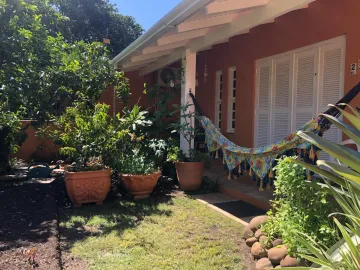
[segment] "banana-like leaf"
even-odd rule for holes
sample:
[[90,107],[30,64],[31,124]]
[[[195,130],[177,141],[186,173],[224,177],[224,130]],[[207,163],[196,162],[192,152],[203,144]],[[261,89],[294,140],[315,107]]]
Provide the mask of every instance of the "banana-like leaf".
[[[344,106],[345,106],[351,110],[354,114],[355,116],[356,114],[356,117],[360,118],[360,113],[350,105],[346,103],[342,103],[337,105]],[[335,107],[334,105],[330,104],[329,106],[331,107]]]
[[360,145],[360,131],[352,126],[340,120],[335,117],[328,115],[324,114],[320,114],[320,115],[328,120],[343,132],[358,145]]
[[360,130],[360,118],[355,115],[345,111],[340,108],[336,106],[332,106],[338,109],[344,117],[350,121],[354,126],[356,128],[359,130]]
[[347,147],[333,143],[319,136],[309,132],[304,132],[300,131],[296,134],[305,140],[318,147],[343,163],[360,173],[360,153],[357,152]]
[[346,181],[342,178],[335,175],[330,172],[326,171],[322,169],[317,166],[312,165],[307,163],[306,162],[290,158],[286,158],[287,161],[290,161],[300,165],[311,171],[312,171],[325,177],[337,184],[345,187],[346,185]]
[[345,178],[354,182],[360,186],[360,174],[348,168],[335,163],[325,161],[321,160],[318,160],[317,163],[318,166],[323,166],[330,169],[339,175],[345,177]]

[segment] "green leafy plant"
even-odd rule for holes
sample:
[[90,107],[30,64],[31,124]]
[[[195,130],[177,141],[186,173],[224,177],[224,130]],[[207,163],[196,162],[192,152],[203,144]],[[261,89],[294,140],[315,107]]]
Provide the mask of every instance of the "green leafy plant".
[[[354,269],[360,269],[360,202],[359,198],[360,194],[360,153],[341,145],[329,141],[325,139],[310,133],[298,132],[298,135],[307,141],[315,145],[341,162],[344,166],[337,163],[318,160],[316,166],[308,164],[298,160],[287,160],[304,167],[324,177],[325,184],[319,184],[335,198],[344,213],[335,212],[331,216],[344,239],[336,245],[329,249],[329,245],[321,245],[314,241],[309,241],[309,237],[306,233],[301,240],[303,245],[307,248],[308,252],[304,252],[301,256],[306,259],[325,269],[343,270]],[[357,144],[360,145],[360,113],[355,110],[351,106],[347,105],[351,112],[345,111],[336,107],[349,122],[349,124],[343,121],[328,115],[321,115],[341,130]],[[314,269],[312,268],[301,268],[304,269]],[[346,219],[343,221],[339,218]]]
[[4,105],[0,105],[0,173],[9,170],[9,155],[18,151],[19,147],[24,140],[26,136],[22,129],[20,120],[22,115],[23,115],[23,111],[21,110],[17,112],[10,112],[6,110]]
[[13,112],[17,111],[22,107],[26,107],[26,117],[37,120],[41,123],[51,119],[53,115],[60,115],[67,106],[74,106],[78,101],[93,108],[99,100],[101,94],[109,85],[113,86],[119,98],[125,103],[130,95],[128,82],[123,73],[115,70],[110,62],[108,51],[104,44],[98,42],[90,43],[79,41],[71,43],[62,36],[61,32],[68,19],[60,14],[49,1],[42,0],[26,1],[15,0],[2,2],[0,10],[0,31],[2,35],[0,42],[0,103],[8,104],[8,110]]
[[277,177],[275,183],[275,199],[272,203],[272,210],[268,213],[271,218],[264,226],[263,230],[273,239],[280,237],[287,246],[289,251],[292,255],[296,255],[300,252],[304,252],[308,249],[303,244],[301,240],[301,234],[308,234],[311,239],[324,245],[331,245],[339,240],[333,222],[328,219],[328,215],[336,208],[328,199],[328,194],[314,182],[309,182],[305,181],[306,177],[305,169],[300,165],[287,162],[288,158],[285,157],[278,160],[278,164],[275,169]]
[[195,149],[193,149],[192,144],[196,137],[197,137],[201,134],[200,129],[195,126],[195,121],[197,118],[196,111],[190,111],[189,108],[194,105],[189,103],[182,106],[174,105],[177,110],[171,114],[180,114],[179,121],[174,123],[170,124],[170,128],[172,128],[172,133],[177,133],[181,134],[189,146],[189,152],[190,153],[186,154],[179,150],[179,148],[175,148],[171,149],[171,153],[169,157],[168,156],[168,161],[178,162],[182,161],[183,162],[202,162],[209,163],[209,155],[205,153],[199,151]]
[[128,134],[122,130],[122,127],[115,126],[115,121],[108,114],[109,106],[104,104],[97,104],[93,110],[79,104],[79,107],[68,107],[63,115],[55,120],[54,127],[48,130],[48,133],[55,143],[60,146],[60,154],[68,157],[73,163],[71,170],[82,171],[103,169],[105,165],[110,165],[112,162],[112,153],[115,152],[116,142],[124,138]]

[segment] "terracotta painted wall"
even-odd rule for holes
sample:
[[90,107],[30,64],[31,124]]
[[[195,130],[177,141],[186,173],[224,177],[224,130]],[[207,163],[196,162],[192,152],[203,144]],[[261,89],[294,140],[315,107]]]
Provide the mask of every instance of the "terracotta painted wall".
[[58,149],[51,141],[47,139],[39,138],[36,134],[36,130],[30,124],[31,120],[22,120],[22,127],[29,126],[26,130],[27,138],[25,142],[21,146],[18,152],[14,156],[21,159],[29,161],[54,161],[58,158]]
[[[357,62],[360,57],[360,23],[358,19],[360,10],[360,0],[317,0],[309,5],[309,8],[291,12],[276,19],[275,23],[262,25],[251,30],[249,34],[233,37],[229,42],[217,45],[210,50],[199,53],[197,63],[198,69],[199,85],[196,92],[197,98],[206,115],[213,120],[215,119],[215,73],[219,70],[223,70],[223,102],[222,107],[225,109],[222,114],[222,131],[225,135],[238,144],[249,147],[253,146],[253,142],[255,91],[255,60],[279,54],[310,45],[346,34],[346,43],[345,88],[345,93],[360,81],[360,72],[355,76],[350,76],[350,64]],[[228,69],[235,65],[237,69],[236,131],[232,134],[226,134],[227,110]],[[206,60],[208,68],[208,78],[204,83],[204,68]],[[360,95],[352,103],[352,105],[360,105]]]

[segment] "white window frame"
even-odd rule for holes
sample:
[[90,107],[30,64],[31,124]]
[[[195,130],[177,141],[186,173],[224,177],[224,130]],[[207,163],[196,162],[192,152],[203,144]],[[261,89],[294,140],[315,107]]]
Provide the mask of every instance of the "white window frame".
[[216,80],[215,95],[215,125],[218,130],[220,130],[222,121],[221,120],[223,108],[222,107],[220,111],[220,106],[222,105],[223,87],[223,73],[221,70],[216,72],[216,77],[215,82]]
[[[322,112],[320,104],[321,104],[320,98],[322,95],[321,89],[322,89],[321,83],[322,77],[322,62],[321,55],[322,57],[323,48],[328,45],[335,44],[340,45],[343,49],[342,61],[341,66],[341,83],[340,96],[344,95],[345,62],[346,40],[346,35],[314,44],[304,47],[280,54],[257,60],[256,63],[256,72],[258,72],[258,67],[262,65],[270,64],[271,68],[272,83],[270,91],[271,91],[271,98],[269,122],[270,122],[270,143],[274,143],[273,138],[273,126],[274,122],[273,115],[273,109],[274,81],[273,77],[275,76],[274,67],[275,63],[277,59],[287,57],[285,56],[293,57],[293,62],[295,63],[297,55],[308,50],[314,49],[318,50],[317,58],[318,63],[317,72],[317,96],[315,97],[316,101],[316,115]],[[292,75],[291,94],[292,92],[291,119],[291,132],[295,132],[294,116],[295,91],[296,73],[297,75],[296,64],[293,65]],[[254,138],[254,142],[258,141],[257,140],[257,133],[258,109],[259,92],[258,85],[258,76],[256,76],[255,111]],[[339,143],[341,137],[339,134]],[[255,145],[256,148],[261,146]],[[338,132],[341,134],[341,131]]]
[[[236,71],[236,67],[234,66],[235,67],[230,67],[228,71],[229,72],[228,79],[229,77],[228,86],[228,107],[227,128],[227,132],[230,133],[234,133],[235,131],[236,125],[234,129],[232,126],[232,123],[236,121],[236,117],[233,117],[233,113],[237,114],[236,113],[236,109],[233,108],[233,106],[234,102],[236,107],[236,94],[234,98],[233,93],[233,91],[237,89],[237,78],[234,78],[234,72]],[[233,84],[235,80],[236,84],[236,86],[234,89]]]

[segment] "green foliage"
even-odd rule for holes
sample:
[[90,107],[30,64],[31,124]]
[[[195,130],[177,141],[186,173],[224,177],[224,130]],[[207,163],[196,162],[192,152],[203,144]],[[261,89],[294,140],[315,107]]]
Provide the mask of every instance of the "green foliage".
[[58,115],[62,113],[67,106],[73,106],[75,102],[81,102],[92,108],[98,102],[101,93],[105,90],[108,85],[113,85],[119,97],[126,101],[129,97],[129,91],[128,82],[122,73],[115,71],[108,56],[108,51],[102,43],[86,43],[82,41],[71,43],[62,36],[62,29],[66,27],[67,19],[58,12],[45,0],[22,1],[18,0],[1,1],[0,22],[0,102],[7,104],[10,111],[16,111],[22,106],[27,109],[27,117],[39,120],[49,120],[53,114]]
[[273,208],[269,213],[271,218],[269,222],[264,225],[264,229],[271,238],[281,237],[291,253],[295,255],[299,253],[307,250],[301,241],[301,234],[307,234],[310,238],[319,243],[325,245],[332,245],[339,239],[334,226],[331,220],[327,216],[333,211],[335,206],[328,200],[327,192],[325,191],[314,182],[309,182],[305,181],[305,171],[303,167],[299,165],[287,162],[287,158],[281,158],[276,168],[276,172],[277,178],[275,182],[276,189],[275,192],[275,199],[272,203]]
[[153,123],[151,130],[151,133],[157,138],[167,135],[169,128],[169,118],[173,116],[174,109],[172,105],[174,104],[174,99],[176,95],[180,93],[180,90],[178,86],[172,87],[161,87],[158,85],[153,85],[150,89],[146,89],[146,93],[148,97],[151,104],[153,104],[153,113],[151,113],[150,117]]
[[[315,145],[335,158],[345,165],[340,165],[336,163],[321,161],[317,161],[317,166],[310,165],[300,161],[294,160],[287,160],[294,162],[311,170],[324,177],[325,184],[320,184],[328,193],[334,197],[342,209],[343,213],[332,213],[333,219],[343,238],[342,242],[338,243],[329,250],[329,245],[321,245],[314,241],[309,241],[309,237],[306,233],[301,240],[308,252],[304,252],[301,256],[306,259],[327,269],[345,270],[360,269],[360,251],[359,247],[360,237],[360,202],[359,198],[360,194],[360,169],[359,162],[360,154],[353,150],[331,142],[314,135],[302,132],[298,132],[299,136]],[[352,113],[339,109],[352,126],[329,115],[322,115],[340,129],[355,142],[360,143],[360,114],[348,105]]]
[[68,19],[65,23],[65,28],[62,32],[66,39],[73,42],[76,41],[83,40],[87,42],[102,42],[104,38],[108,37],[111,41],[108,48],[112,56],[114,56],[119,53],[140,36],[143,32],[143,30],[133,17],[119,14],[115,6],[108,1],[100,0],[53,0],[52,2],[62,15],[66,16]]
[[25,138],[25,133],[22,131],[20,119],[23,114],[23,111],[13,112],[6,111],[3,105],[0,105],[0,174],[7,170],[9,166],[9,155],[12,153],[16,153],[19,147]]
[[[169,125],[172,130],[172,133],[177,133],[181,134],[189,145],[189,152],[190,153],[186,154],[181,151],[178,151],[176,159],[174,154],[171,155],[172,161],[195,162],[203,161],[207,162],[209,161],[209,157],[206,153],[202,153],[192,148],[192,143],[196,137],[200,135],[200,129],[195,126],[195,120],[197,116],[195,111],[190,111],[189,108],[194,105],[189,103],[183,106],[173,105],[173,106],[178,109],[171,114],[180,114],[179,121],[178,121]],[[175,147],[172,151],[176,151]]]
[[68,107],[65,113],[55,121],[55,128],[51,128],[48,133],[56,144],[60,145],[60,154],[70,157],[71,161],[75,161],[74,167],[78,167],[77,171],[81,170],[86,171],[88,167],[95,168],[91,164],[96,163],[94,158],[98,156],[99,164],[103,161],[105,165],[110,165],[112,161],[112,153],[116,151],[115,146],[116,141],[124,138],[128,134],[123,130],[119,129],[115,126],[115,122],[108,114],[109,106],[104,104],[97,104],[93,110],[84,106],[74,107]]
[[205,162],[206,166],[210,164],[210,157],[208,153],[205,153],[191,149],[189,152],[189,156],[185,155],[180,149],[178,146],[170,146],[168,152],[167,157],[167,161],[170,162]]

